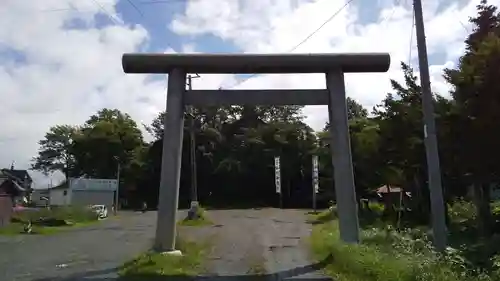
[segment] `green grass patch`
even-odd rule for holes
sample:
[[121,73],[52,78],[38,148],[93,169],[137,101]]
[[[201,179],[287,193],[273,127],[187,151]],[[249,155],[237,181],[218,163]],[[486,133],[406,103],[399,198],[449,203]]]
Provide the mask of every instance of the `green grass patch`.
[[341,281],[378,281],[387,280],[410,281],[422,280],[429,281],[469,281],[498,280],[498,279],[474,272],[469,272],[464,269],[464,261],[452,252],[442,255],[433,252],[429,242],[421,233],[413,233],[407,232],[399,233],[389,229],[383,230],[374,228],[362,231],[362,244],[352,245],[345,244],[340,241],[337,222],[329,222],[314,227],[310,242],[315,257],[321,259],[330,256],[332,261],[325,267],[325,272],[336,280]]
[[315,224],[320,224],[328,222],[333,220],[337,218],[337,211],[335,206],[333,206],[326,210],[319,212],[312,212],[308,213],[307,220],[308,223]]
[[200,218],[196,219],[185,219],[178,221],[178,225],[183,226],[209,226],[214,224],[210,221],[211,220]]
[[177,225],[186,226],[204,226],[213,225],[213,222],[207,217],[205,209],[200,206],[199,206],[197,211],[196,218],[192,219],[187,217],[182,220],[178,221]]
[[44,235],[57,233],[61,231],[77,227],[86,226],[95,223],[99,221],[96,214],[92,211],[83,207],[54,207],[52,208],[43,208],[36,210],[29,210],[17,211],[13,216],[10,224],[4,227],[0,228],[0,235],[14,235],[25,234],[24,225],[31,221],[32,225],[32,234],[37,234]]
[[[92,221],[73,223],[61,226],[48,226],[32,225],[32,231],[31,235],[49,235],[59,233],[68,230],[91,225],[100,222],[99,220]],[[11,236],[22,235],[26,234],[24,230],[24,223],[14,222],[8,225],[8,226],[0,228],[0,235]]]
[[[55,234],[63,231],[80,227],[84,227],[100,221],[96,220],[95,221],[75,223],[62,226],[46,226],[32,225],[32,233],[30,234],[37,235],[46,235]],[[13,236],[23,234],[25,234],[24,229],[24,223],[14,222],[8,225],[8,226],[0,228],[0,235]]]
[[165,255],[160,253],[148,252],[131,261],[124,264],[119,272],[119,280],[124,281],[139,281],[162,280],[170,280],[170,278],[192,277],[201,274],[205,272],[204,262],[210,250],[209,243],[197,243],[177,238],[177,248],[182,252],[183,256],[177,256]]
[[250,265],[248,271],[247,269],[247,274],[254,275],[264,275],[268,273],[264,263],[265,262],[264,258],[260,258],[251,263]]

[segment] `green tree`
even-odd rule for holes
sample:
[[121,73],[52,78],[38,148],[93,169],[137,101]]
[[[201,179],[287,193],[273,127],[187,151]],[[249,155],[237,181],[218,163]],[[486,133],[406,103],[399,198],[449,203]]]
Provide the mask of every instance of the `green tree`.
[[129,180],[138,176],[140,170],[142,155],[144,151],[144,144],[141,131],[139,130],[135,121],[127,114],[123,113],[118,110],[103,109],[90,117],[75,136],[73,146],[77,165],[81,173],[91,177],[102,178],[112,178],[116,177],[118,164],[120,164],[124,180]]
[[368,115],[368,111],[360,104],[355,100],[349,97],[347,97],[346,101],[347,107],[347,111],[348,119],[350,120],[358,118],[366,118]]
[[489,232],[490,218],[491,213],[489,203],[489,184],[500,181],[499,166],[497,159],[491,155],[500,155],[499,143],[500,137],[495,133],[498,129],[498,120],[500,116],[500,87],[498,83],[498,77],[500,77],[500,14],[495,6],[489,5],[483,0],[477,7],[478,15],[470,20],[475,26],[473,31],[465,41],[466,51],[460,59],[457,69],[445,69],[445,79],[453,86],[452,93],[457,109],[461,128],[458,138],[463,148],[459,153],[464,165],[463,171],[469,176],[468,182],[474,186],[474,193],[479,214],[481,229],[485,234]]
[[72,150],[73,140],[75,134],[78,130],[77,127],[69,125],[58,125],[50,128],[43,139],[38,142],[40,146],[37,156],[33,158],[32,169],[35,170],[40,171],[47,175],[49,173],[57,171],[61,172],[67,177],[72,176],[76,171],[74,170],[75,160]]

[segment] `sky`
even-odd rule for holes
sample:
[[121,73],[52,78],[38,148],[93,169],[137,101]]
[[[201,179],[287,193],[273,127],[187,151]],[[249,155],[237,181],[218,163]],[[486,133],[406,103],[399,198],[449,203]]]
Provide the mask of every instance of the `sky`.
[[[418,71],[418,60],[413,25],[411,0],[146,0],[54,0],[34,1],[0,0],[0,107],[2,114],[0,121],[0,168],[8,168],[13,163],[17,169],[27,169],[38,150],[38,142],[52,126],[62,124],[80,124],[103,107],[115,108],[128,113],[140,124],[149,124],[156,115],[165,108],[167,75],[150,75],[124,74],[121,65],[121,54],[130,52],[191,53],[287,53],[294,49],[292,53],[388,52],[391,56],[391,67],[387,73],[346,74],[346,93],[369,110],[391,92],[390,79],[401,80],[400,61],[407,62]],[[432,91],[447,97],[449,88],[442,76],[442,69],[454,67],[464,48],[463,41],[471,28],[467,17],[475,15],[479,0],[422,0],[426,32]],[[193,81],[193,89],[232,88],[236,89],[283,88],[311,89],[325,88],[324,75],[318,74],[258,75],[252,76],[203,74]],[[307,123],[314,129],[322,129],[328,117],[326,106],[309,106],[304,109]],[[32,171],[36,189],[46,187],[50,181],[56,182],[62,179],[61,173],[47,177]],[[318,32],[299,47],[294,48],[339,10],[338,14]],[[500,0],[489,0],[490,4],[500,6]],[[152,138],[145,133],[146,140]]]

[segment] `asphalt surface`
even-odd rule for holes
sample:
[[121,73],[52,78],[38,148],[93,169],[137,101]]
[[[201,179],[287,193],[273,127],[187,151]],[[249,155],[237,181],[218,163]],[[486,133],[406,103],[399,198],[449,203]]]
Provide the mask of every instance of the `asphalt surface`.
[[312,229],[311,225],[306,222],[306,210],[300,210],[265,208],[266,209],[232,210],[222,210],[210,211],[206,214],[214,222],[214,226],[201,228],[197,227],[195,231],[182,229],[181,235],[192,239],[205,239],[209,238],[213,245],[212,251],[207,263],[209,280],[281,280],[285,279],[310,280],[309,278],[316,280],[331,280],[323,275],[319,271],[324,265],[313,262],[309,254],[308,238]]
[[[0,281],[73,281],[92,280],[96,281],[113,280],[117,277],[116,268],[150,248],[154,237],[156,218],[156,212],[138,213],[123,213],[118,219],[109,219],[93,226],[66,231],[58,234],[45,236],[29,235],[21,235],[13,237],[0,236]],[[306,241],[312,227],[305,222],[305,210],[289,210],[271,209],[251,210],[226,210],[208,211],[208,215],[215,225],[203,227],[179,227],[182,236],[192,240],[196,239],[205,241],[209,239],[213,246],[207,262],[208,272],[201,280],[280,280],[293,277],[320,277],[316,270],[322,266],[311,262]],[[186,215],[180,211],[179,217]]]
[[0,236],[0,281],[35,281],[50,280],[61,281],[94,280],[112,280],[116,275],[116,268],[128,260],[150,248],[154,235],[156,219],[156,212],[141,213],[125,212],[118,218],[110,218],[97,224],[87,227],[70,230],[53,235],[40,236],[34,235]]

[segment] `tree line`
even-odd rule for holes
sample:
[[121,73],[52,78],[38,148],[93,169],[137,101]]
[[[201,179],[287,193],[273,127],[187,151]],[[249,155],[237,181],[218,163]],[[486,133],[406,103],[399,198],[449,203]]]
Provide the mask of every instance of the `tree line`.
[[[274,185],[274,156],[281,156],[282,189],[284,206],[308,205],[311,195],[311,155],[320,155],[320,200],[328,201],[335,198],[328,124],[319,133],[312,130],[304,121],[302,106],[226,106],[193,108],[199,201],[203,204],[226,205],[246,203],[266,205],[276,205],[278,200]],[[496,7],[483,1],[477,7],[477,15],[469,19],[474,28],[465,41],[465,50],[456,68],[444,70],[443,76],[451,87],[449,98],[440,93],[434,93],[435,116],[445,198],[448,202],[466,195],[469,187],[473,187],[476,202],[484,229],[488,229],[490,214],[489,205],[491,184],[499,182],[500,162],[500,135],[495,131],[499,128],[500,110],[500,15]],[[152,123],[143,126],[155,139],[149,143],[145,142],[139,126],[129,115],[116,109],[102,109],[80,126],[60,125],[52,127],[40,142],[40,149],[33,162],[33,169],[47,173],[60,171],[68,177],[83,176],[106,178],[116,178],[118,163],[121,168],[121,193],[130,200],[145,200],[151,205],[156,205],[159,185],[164,113],[160,113]],[[382,185],[400,186],[415,193],[419,214],[428,214],[429,208],[420,83],[409,65],[400,63],[405,80],[401,83],[391,79],[392,91],[370,112],[351,98],[347,99],[351,143],[357,195],[361,198],[367,196]],[[186,121],[183,146],[181,176],[181,205],[189,202],[190,184],[189,135]]]

